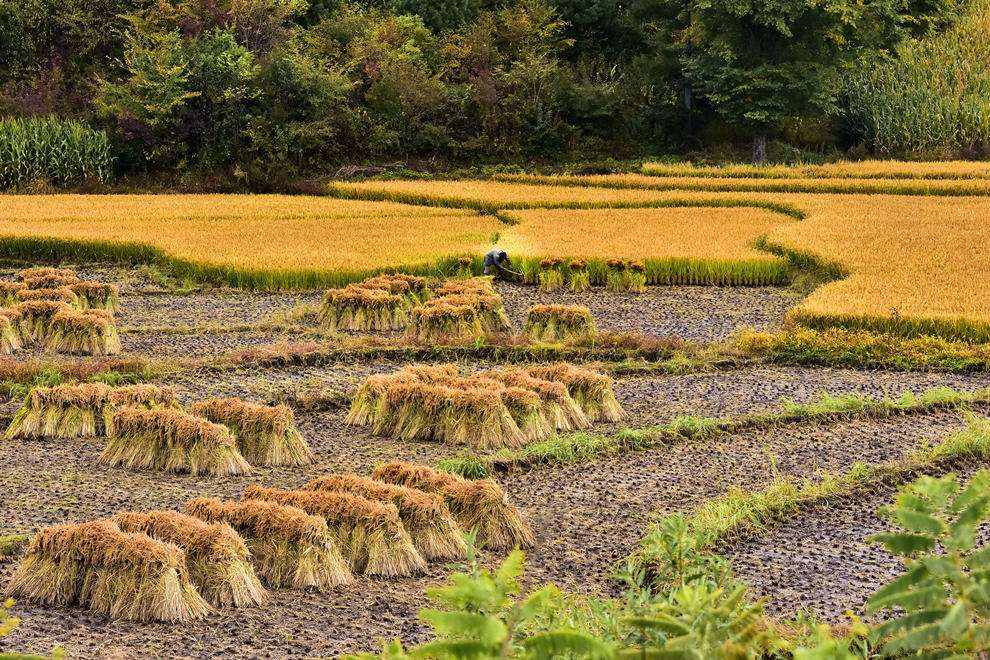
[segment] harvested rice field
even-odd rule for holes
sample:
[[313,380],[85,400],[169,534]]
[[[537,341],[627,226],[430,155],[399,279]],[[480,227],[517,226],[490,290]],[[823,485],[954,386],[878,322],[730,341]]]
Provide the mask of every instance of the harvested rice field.
[[[412,646],[436,639],[419,611],[436,606],[429,593],[470,569],[467,543],[474,543],[480,568],[496,569],[517,545],[525,552],[524,589],[555,583],[573,607],[625,602],[624,570],[641,569],[637,598],[663,602],[672,588],[663,532],[683,523],[707,577],[740,586],[782,630],[819,620],[841,635],[855,618],[880,622],[866,601],[903,571],[902,563],[870,537],[894,530],[879,510],[919,477],[958,473],[983,489],[979,470],[990,466],[990,359],[985,222],[987,167],[980,163],[871,163],[720,169],[651,163],[638,174],[473,181],[332,181],[325,196],[71,195],[10,197],[10,222],[0,230],[0,603],[12,596],[18,625],[0,639],[0,651],[47,655],[58,645],[71,657],[333,657],[378,651],[384,638]],[[481,258],[495,244],[508,251],[510,278],[485,277]]]

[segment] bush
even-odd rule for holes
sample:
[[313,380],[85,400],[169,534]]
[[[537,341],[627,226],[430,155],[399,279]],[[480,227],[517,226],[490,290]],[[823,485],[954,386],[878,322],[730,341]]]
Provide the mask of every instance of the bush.
[[0,190],[20,189],[40,183],[64,188],[90,183],[107,183],[113,170],[108,136],[103,132],[91,129],[76,121],[54,117],[14,118],[0,120]]

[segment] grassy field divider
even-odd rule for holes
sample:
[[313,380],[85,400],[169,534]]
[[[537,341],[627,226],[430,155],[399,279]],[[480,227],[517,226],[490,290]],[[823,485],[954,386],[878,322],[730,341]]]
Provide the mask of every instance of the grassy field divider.
[[666,425],[639,429],[624,429],[612,435],[597,434],[585,431],[555,435],[545,440],[529,444],[517,450],[500,452],[486,456],[466,454],[443,460],[438,464],[442,470],[476,478],[507,472],[524,471],[545,465],[565,465],[585,462],[620,453],[688,442],[698,442],[724,435],[789,423],[829,423],[853,419],[880,419],[897,415],[921,414],[937,410],[955,409],[990,402],[990,388],[973,391],[959,391],[948,388],[935,388],[918,395],[907,393],[897,398],[874,399],[853,394],[843,395],[822,394],[819,399],[806,403],[784,402],[779,410],[731,419],[691,416],[679,416]]
[[[799,513],[813,505],[830,499],[867,491],[879,485],[901,485],[921,474],[938,471],[968,460],[985,460],[990,458],[990,418],[971,416],[966,429],[948,436],[940,442],[917,449],[898,461],[880,464],[856,463],[843,473],[825,473],[816,480],[797,481],[779,478],[764,490],[753,492],[736,488],[719,497],[707,501],[687,518],[689,534],[692,538],[692,547],[699,551],[715,552],[747,534],[760,533],[771,526]],[[665,519],[653,522],[630,559],[633,565],[651,571],[662,570],[663,552],[658,550],[654,537],[664,528]]]

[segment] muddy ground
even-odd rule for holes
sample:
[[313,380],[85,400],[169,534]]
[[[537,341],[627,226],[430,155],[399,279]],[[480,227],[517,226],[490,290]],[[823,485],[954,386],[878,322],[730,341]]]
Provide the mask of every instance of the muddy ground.
[[[937,412],[878,420],[857,420],[815,425],[789,424],[693,443],[619,455],[580,465],[542,468],[501,478],[504,487],[534,528],[538,544],[528,552],[527,585],[551,581],[568,590],[603,596],[617,595],[620,585],[611,578],[617,565],[632,551],[654,515],[690,510],[734,486],[758,490],[775,476],[807,477],[824,470],[842,470],[856,461],[887,462],[963,427],[961,412]],[[415,613],[427,603],[423,592],[460,567],[434,564],[427,575],[403,580],[364,579],[330,594],[278,591],[266,608],[222,611],[198,623],[178,626],[108,622],[76,609],[47,609],[20,602],[14,611],[24,622],[0,647],[42,653],[61,643],[75,657],[213,657],[327,657],[374,648],[379,637],[418,641],[426,634]],[[236,498],[250,482],[292,488],[317,475],[345,471],[365,473],[376,463],[397,458],[432,462],[456,452],[438,444],[381,438],[343,424],[343,409],[296,413],[298,424],[317,456],[317,464],[305,469],[259,469],[249,478],[198,478],[102,467],[97,463],[102,441],[6,441],[0,454],[0,534],[29,532],[52,523],[92,519],[126,509],[179,508],[189,498],[202,495]],[[731,371],[673,376],[630,376],[618,380],[615,391],[630,417],[622,424],[635,427],[666,422],[679,414],[729,416],[773,410],[784,400],[809,401],[823,392],[894,396],[942,385],[968,389],[990,385],[990,376],[872,372],[811,368],[746,368]],[[190,332],[126,332],[127,349],[141,355],[219,355],[230,349],[279,340],[280,329],[204,333],[208,324],[262,324],[318,299],[313,295],[257,295],[223,290],[176,296],[145,272],[93,268],[92,273],[124,283],[120,324],[134,327],[189,326]],[[733,549],[741,576],[773,599],[775,612],[806,606],[833,613],[861,605],[864,590],[887,574],[883,570],[857,569],[859,554],[844,556],[827,530],[850,528],[849,539],[870,533],[872,522],[857,528],[858,510],[817,524],[814,513]],[[594,293],[581,299],[597,311],[601,328],[708,339],[724,336],[743,324],[772,328],[793,301],[786,291],[694,288],[653,290],[631,302],[619,294]],[[320,389],[349,392],[368,374],[396,369],[398,363],[372,362],[300,368],[201,369],[173,374],[166,379],[186,402],[211,396],[239,396],[258,401],[274,401],[286,392]],[[546,296],[532,289],[504,290],[507,306],[518,323],[525,307]],[[835,579],[817,582],[817,575],[842,561],[849,570],[863,573],[858,583],[837,567]],[[0,560],[0,582],[6,582],[16,562]],[[500,558],[486,553],[486,563]]]

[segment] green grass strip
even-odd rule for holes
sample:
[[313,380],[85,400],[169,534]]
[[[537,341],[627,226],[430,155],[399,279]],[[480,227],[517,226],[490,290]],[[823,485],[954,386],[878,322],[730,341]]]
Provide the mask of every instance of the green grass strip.
[[624,429],[613,435],[579,432],[555,435],[517,450],[501,452],[487,456],[464,454],[440,463],[440,468],[451,472],[489,475],[499,472],[525,471],[538,466],[575,464],[596,460],[609,455],[681,443],[702,441],[718,436],[794,422],[821,423],[860,418],[878,419],[903,414],[918,414],[937,410],[958,408],[981,403],[990,403],[990,388],[973,391],[960,391],[949,388],[935,388],[918,395],[906,393],[897,398],[874,399],[854,394],[839,395],[821,394],[819,398],[807,403],[784,402],[779,410],[729,419],[692,416],[680,416],[665,425],[640,429]]

